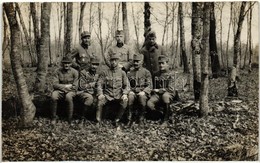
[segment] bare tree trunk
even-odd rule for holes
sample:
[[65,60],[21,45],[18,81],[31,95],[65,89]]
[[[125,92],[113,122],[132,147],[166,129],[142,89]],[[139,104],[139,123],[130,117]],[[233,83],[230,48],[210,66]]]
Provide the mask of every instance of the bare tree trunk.
[[189,69],[188,60],[186,52],[185,39],[185,32],[184,28],[183,15],[182,2],[179,2],[179,9],[178,7],[180,26],[180,42],[181,58],[183,63],[184,69],[184,73],[189,73]]
[[73,27],[72,25],[73,21],[72,23],[73,9],[73,3],[71,2],[67,2],[67,7],[65,11],[67,13],[66,16],[67,14],[66,21],[66,32],[65,37],[66,35],[64,42],[65,40],[64,46],[65,44],[65,50],[64,52],[66,56],[71,50],[73,36],[72,38],[72,27]]
[[242,4],[240,10],[239,18],[238,22],[236,36],[235,34],[234,41],[234,52],[233,65],[231,73],[229,80],[228,87],[228,96],[236,96],[238,95],[238,91],[236,83],[238,76],[237,72],[239,67],[239,52],[240,48],[239,45],[241,33],[243,22],[245,16],[245,12],[246,2],[242,2]]
[[174,22],[175,18],[174,20],[175,16],[175,4],[173,1],[172,6],[172,34],[171,39],[172,37],[171,48],[171,57],[170,57],[171,59],[172,69],[174,65],[175,65],[174,62]]
[[121,3],[118,4],[117,16],[116,29],[118,29],[119,25],[120,13],[120,9]]
[[129,28],[128,24],[127,11],[127,4],[126,2],[122,2],[122,14],[123,22],[124,36],[124,41],[127,45],[128,44],[130,39],[129,36]]
[[3,39],[2,48],[3,50],[2,51],[3,59],[5,56],[5,52],[8,47],[9,38],[8,35],[8,29],[7,31],[8,27],[8,22],[6,21],[8,21],[5,15],[4,9],[3,11],[3,17],[4,27],[3,36],[4,34]]
[[175,59],[176,65],[175,63],[176,67],[177,67],[181,66],[182,62],[181,64],[181,59],[177,58],[181,55],[178,55],[179,41],[180,36],[179,38],[180,32],[180,26],[178,25],[180,21],[179,22],[179,17],[177,20],[177,30],[176,34],[177,32],[176,37],[177,38],[176,45],[175,55]]
[[[252,46],[252,14],[253,8],[250,8],[249,13],[249,30],[248,28],[249,32],[249,72],[253,71],[251,70],[252,66],[252,57],[253,53]],[[250,2],[250,7],[252,4],[252,2]]]
[[80,36],[82,32],[83,21],[84,11],[86,6],[86,2],[80,2],[80,11],[79,26],[79,40],[80,42],[81,38]]
[[29,54],[31,58],[32,64],[31,62],[32,66],[36,66],[36,61],[35,56],[34,56],[32,47],[30,43],[31,43],[31,39],[30,38],[24,22],[23,19],[22,12],[21,14],[20,8],[18,4],[19,3],[15,3],[17,13],[18,13],[20,19],[20,23],[22,27],[24,34],[26,42],[27,47],[29,52]]
[[101,5],[103,4],[99,3],[98,4],[98,16],[99,20],[98,18],[99,26],[99,38],[101,49],[101,53],[103,57],[104,61],[106,61],[105,56],[104,48],[102,36],[102,11],[101,7],[103,7]]
[[[151,10],[150,12],[151,7],[149,2],[145,2],[144,7],[144,37],[146,38],[147,33],[150,31],[151,31],[151,23],[150,18]],[[144,43],[144,45],[146,41],[145,39]]]
[[209,71],[208,67],[209,55],[209,44],[210,26],[210,5],[212,5],[208,2],[206,2],[204,3],[203,14],[203,29],[202,44],[201,63],[201,83],[200,100],[200,111],[202,116],[207,116],[208,114],[209,109],[208,102],[208,98],[209,80]]
[[50,24],[51,5],[51,3],[45,3],[47,2],[43,3],[42,2],[41,19],[41,31],[40,48],[40,52],[38,58],[37,75],[36,77],[34,89],[36,92],[41,94],[45,92],[46,86],[46,78],[48,66],[49,56],[49,50]]
[[166,12],[165,20],[163,33],[162,42],[162,46],[164,46],[165,41],[165,37],[166,31],[168,24],[168,16],[169,18],[168,11],[168,2],[165,2]]
[[18,95],[22,105],[21,112],[21,125],[25,127],[31,124],[33,120],[35,115],[36,109],[32,101],[32,97],[29,94],[28,87],[25,80],[22,67],[21,64],[21,56],[20,56],[18,47],[19,45],[19,41],[20,33],[18,24],[13,3],[5,3],[3,4],[9,23],[11,34],[10,33],[11,39],[11,50],[10,54],[11,62],[12,69],[18,93]]
[[66,48],[67,45],[66,40],[67,42],[68,34],[67,29],[68,25],[68,21],[67,6],[67,2],[63,2],[63,6],[64,20],[64,37],[63,41],[64,39],[63,48],[63,54],[66,55],[67,55],[67,49],[66,51],[67,46]]
[[138,26],[140,25],[137,25],[137,21],[135,15],[134,8],[132,4],[132,14],[134,25],[135,33],[137,41],[135,42],[137,42],[136,45],[137,49],[140,50],[139,41],[139,30]]
[[228,53],[229,45],[229,38],[231,25],[232,19],[232,11],[233,7],[231,6],[233,6],[233,2],[231,2],[230,9],[230,20],[228,30],[227,40],[226,51],[226,55],[227,59],[226,57],[227,63],[227,70],[226,71],[228,75],[229,61],[229,57]]
[[89,19],[89,31],[91,34],[93,24],[92,15],[93,2],[90,3],[90,7],[89,12],[90,10]]
[[203,3],[193,2],[192,5],[192,40],[191,45],[192,49],[193,77],[193,82],[194,96],[195,102],[198,102],[200,98],[201,79],[201,65],[200,63],[202,50],[201,50],[202,26],[203,28],[202,18]]
[[35,46],[37,57],[39,56],[40,50],[40,37],[39,22],[39,17],[37,15],[36,7],[36,3],[32,2],[31,4],[30,2],[31,13],[33,22],[34,30]]
[[210,47],[211,64],[212,76],[214,78],[218,78],[220,71],[220,66],[218,54],[217,48],[216,35],[216,26],[215,13],[214,2],[211,2],[210,9],[211,12],[210,13],[210,44],[209,43]]
[[224,4],[226,4],[224,2],[220,2],[220,6],[221,4],[220,9],[220,44],[221,58],[222,68],[226,67],[225,66],[224,59],[223,44],[222,46],[223,42],[222,44],[223,32],[223,27],[222,23],[223,13]]

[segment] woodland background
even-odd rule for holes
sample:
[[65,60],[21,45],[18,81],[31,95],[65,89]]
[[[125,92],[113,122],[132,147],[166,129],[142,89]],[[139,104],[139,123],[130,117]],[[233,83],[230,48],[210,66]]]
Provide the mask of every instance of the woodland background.
[[[243,160],[258,160],[259,117],[258,98],[258,75],[259,37],[258,24],[259,19],[258,2],[232,2],[200,3],[196,2],[182,3],[174,2],[152,3],[132,3],[126,2],[104,3],[85,2],[75,3],[7,3],[3,5],[2,75],[3,79],[2,92],[2,156],[4,161],[99,160]],[[188,75],[188,91],[180,90],[180,101],[172,104],[171,109],[172,116],[169,124],[161,126],[158,121],[161,113],[157,112],[155,117],[147,115],[146,126],[133,125],[129,128],[123,127],[114,129],[109,119],[105,119],[103,127],[98,128],[93,120],[94,112],[89,113],[89,121],[83,124],[79,123],[76,114],[73,123],[69,124],[61,118],[56,125],[52,125],[49,120],[49,96],[52,89],[53,72],[59,65],[61,58],[76,46],[80,42],[79,32],[86,30],[91,32],[92,44],[98,51],[98,55],[104,56],[107,50],[114,43],[114,34],[117,28],[125,30],[125,40],[137,53],[145,41],[145,34],[151,29],[157,32],[157,42],[164,46],[170,58],[171,70],[181,74],[179,80],[186,80]]]

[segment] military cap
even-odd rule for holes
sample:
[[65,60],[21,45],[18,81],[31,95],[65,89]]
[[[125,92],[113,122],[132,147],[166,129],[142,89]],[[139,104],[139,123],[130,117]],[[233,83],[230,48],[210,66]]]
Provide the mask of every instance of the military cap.
[[143,54],[134,54],[133,59],[134,60],[139,60],[137,61],[143,60],[144,57]]
[[120,57],[121,56],[117,53],[114,53],[110,54],[110,60],[113,59],[119,59]]
[[91,32],[85,31],[83,31],[81,34],[81,38],[88,36],[92,35],[89,33]]
[[115,35],[117,36],[120,35],[124,35],[124,31],[122,30],[117,30]]
[[100,62],[99,58],[95,57],[91,57],[90,59],[90,63],[95,64],[100,64]]
[[155,37],[156,39],[156,35],[155,31],[150,31],[147,33],[147,37]]
[[72,59],[70,57],[67,56],[63,57],[63,58],[61,62],[62,63],[71,63],[72,61]]
[[164,62],[168,62],[169,61],[167,56],[161,55],[158,57],[158,61],[159,63]]

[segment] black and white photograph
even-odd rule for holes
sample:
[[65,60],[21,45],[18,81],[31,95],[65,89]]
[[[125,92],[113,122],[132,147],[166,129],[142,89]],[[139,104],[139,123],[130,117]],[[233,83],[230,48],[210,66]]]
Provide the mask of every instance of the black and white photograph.
[[159,2],[145,1],[112,1],[108,2],[84,1],[72,2],[60,1],[46,2],[11,1],[2,3],[2,30],[1,97],[1,160],[5,162],[28,161],[223,161],[259,161],[259,16],[259,1],[164,1]]

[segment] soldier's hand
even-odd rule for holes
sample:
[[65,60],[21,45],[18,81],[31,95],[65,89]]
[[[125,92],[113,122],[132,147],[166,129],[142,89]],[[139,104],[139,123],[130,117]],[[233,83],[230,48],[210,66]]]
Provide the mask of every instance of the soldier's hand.
[[123,65],[122,64],[118,64],[119,69],[120,68],[123,68]]
[[145,96],[145,92],[143,91],[142,91],[137,94],[140,96]]
[[127,95],[123,95],[122,98],[123,101],[127,101],[128,100]]

